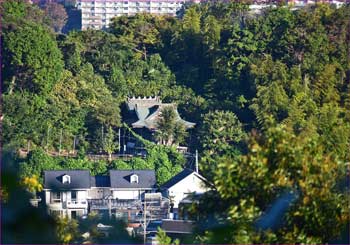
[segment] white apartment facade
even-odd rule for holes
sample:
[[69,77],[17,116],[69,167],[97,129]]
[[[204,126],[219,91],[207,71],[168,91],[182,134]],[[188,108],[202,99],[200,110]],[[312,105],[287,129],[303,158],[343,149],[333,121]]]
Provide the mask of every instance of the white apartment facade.
[[[177,11],[181,8],[183,4],[187,2],[199,3],[209,0],[76,0],[76,7],[81,10],[81,26],[82,30],[91,29],[101,29],[108,28],[113,17],[125,15],[130,16],[140,13],[148,13],[156,15],[166,15],[175,16]],[[334,4],[338,7],[346,3],[350,3],[350,0],[287,0],[284,2],[295,7],[293,8],[300,8],[311,4],[322,3]],[[253,0],[250,6],[251,11],[255,12],[259,12],[261,9],[272,6],[276,6],[279,0]]]
[[89,29],[102,29],[107,28],[110,24],[113,17],[125,15],[129,16],[134,15],[138,13],[149,13],[157,15],[169,15],[173,16],[177,14],[176,13],[182,6],[186,2],[193,2],[198,3],[202,0],[77,0],[77,6],[81,11],[82,16],[81,21],[82,30]]

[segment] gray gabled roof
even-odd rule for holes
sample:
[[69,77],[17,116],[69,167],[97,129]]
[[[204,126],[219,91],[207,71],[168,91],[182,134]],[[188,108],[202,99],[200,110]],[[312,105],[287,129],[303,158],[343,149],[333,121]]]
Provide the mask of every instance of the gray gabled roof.
[[[156,186],[156,182],[155,171],[153,170],[111,170],[109,171],[110,175],[110,184],[111,188],[155,188]],[[135,173],[138,177],[138,183],[131,183],[130,179],[131,178],[129,177]]]
[[190,169],[186,169],[188,168],[185,169],[173,177],[161,186],[161,189],[168,189],[182,180],[193,173],[199,178],[205,182],[206,184],[207,182],[207,180],[202,176],[196,172]]
[[[80,189],[88,189],[91,187],[90,180],[90,174],[89,170],[53,170],[51,171],[44,171],[44,189],[55,189],[59,190]],[[69,175],[70,177],[71,182],[63,184],[62,181],[62,176],[64,176],[65,175]]]

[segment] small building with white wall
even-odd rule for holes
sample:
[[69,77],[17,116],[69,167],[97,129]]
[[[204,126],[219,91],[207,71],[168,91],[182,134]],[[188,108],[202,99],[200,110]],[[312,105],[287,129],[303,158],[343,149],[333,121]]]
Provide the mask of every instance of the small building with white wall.
[[161,186],[161,189],[164,196],[170,199],[170,201],[173,205],[173,211],[176,219],[177,216],[179,204],[182,200],[191,195],[196,194],[201,194],[209,190],[210,190],[210,185],[204,177],[198,173],[192,170],[188,169],[184,169],[184,170],[172,178]]

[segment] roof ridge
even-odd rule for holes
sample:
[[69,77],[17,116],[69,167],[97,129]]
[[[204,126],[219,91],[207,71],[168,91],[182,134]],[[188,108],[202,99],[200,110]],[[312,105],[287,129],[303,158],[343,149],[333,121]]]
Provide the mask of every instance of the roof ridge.
[[133,170],[132,169],[128,170],[123,170],[111,169],[108,171],[156,171],[153,169],[147,169]]
[[87,171],[92,172],[88,169],[60,169],[58,170],[42,170],[45,172],[60,172],[58,171],[62,172],[66,172],[71,171],[71,172],[76,171]]

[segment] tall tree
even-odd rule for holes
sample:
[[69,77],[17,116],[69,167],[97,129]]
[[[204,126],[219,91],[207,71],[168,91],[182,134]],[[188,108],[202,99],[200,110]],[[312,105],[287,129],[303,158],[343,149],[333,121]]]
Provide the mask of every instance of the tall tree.
[[137,14],[131,17],[123,16],[115,18],[113,20],[110,27],[111,32],[116,35],[122,44],[133,49],[135,51],[140,54],[143,59],[147,59],[148,52],[158,45],[160,45],[161,40],[160,39],[159,33],[155,25],[157,17],[146,14]]
[[200,130],[200,134],[202,145],[203,150],[209,151],[210,155],[222,154],[229,152],[236,146],[245,139],[245,134],[242,124],[234,113],[227,111],[212,111],[204,115],[203,119],[203,123]]
[[161,144],[168,145],[177,144],[182,142],[186,136],[186,128],[183,124],[179,119],[177,114],[173,106],[166,106],[161,109],[159,119],[158,117],[157,125],[156,138]]
[[63,65],[62,55],[53,36],[44,28],[40,25],[28,23],[29,24],[24,24],[17,28],[16,31],[6,33],[4,36],[3,52],[5,56],[5,62],[4,67],[7,72],[8,76],[5,81],[7,85],[6,89],[8,93],[12,93],[15,90],[26,90],[35,93],[44,94],[49,92],[60,78],[63,70]]
[[67,21],[68,17],[67,13],[63,5],[55,2],[47,2],[43,7],[44,10],[46,15],[49,17],[49,21],[50,27],[52,27],[54,31],[60,33],[62,30]]
[[117,143],[116,144],[115,136],[114,132],[111,126],[109,126],[105,135],[103,139],[102,147],[105,152],[107,152],[110,163],[112,160],[112,153],[119,147]]

